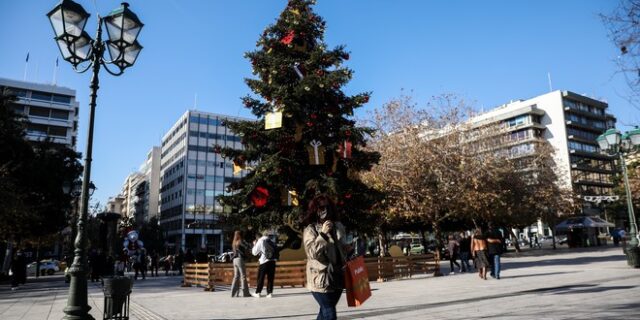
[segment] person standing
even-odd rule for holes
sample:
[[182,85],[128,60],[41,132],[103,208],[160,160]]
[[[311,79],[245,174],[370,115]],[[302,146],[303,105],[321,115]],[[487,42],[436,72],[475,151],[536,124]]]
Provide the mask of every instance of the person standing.
[[471,253],[471,241],[466,232],[462,232],[464,233],[461,233],[461,239],[459,242],[459,248],[461,264],[461,270],[462,272],[466,272],[471,271],[471,267],[468,261]]
[[490,230],[490,231],[487,235],[488,253],[489,257],[489,261],[491,265],[491,270],[490,275],[496,279],[500,279],[501,261],[501,257],[503,245],[504,240],[501,233],[497,230]]
[[457,240],[455,239],[453,235],[449,235],[448,238],[447,248],[449,252],[450,258],[450,273],[451,275],[455,274],[455,270],[454,265],[458,267],[459,272],[461,272],[461,266],[457,262],[459,250],[459,244]]
[[[182,267],[185,260],[185,256],[183,251],[184,250],[180,249],[175,257],[174,263],[175,262],[173,267],[177,270],[179,275],[182,275],[183,273],[183,269]],[[194,261],[187,261],[188,263],[192,263]]]
[[336,306],[344,288],[344,268],[346,261],[346,235],[345,228],[340,222],[332,202],[326,195],[318,195],[309,204],[307,215],[304,221],[307,225],[303,233],[303,240],[307,261],[306,269],[307,287],[320,307],[317,319],[333,320],[337,318]]
[[231,290],[232,297],[239,296],[240,290],[243,297],[250,297],[249,287],[247,282],[245,261],[247,249],[247,244],[244,242],[241,231],[237,230],[234,233],[234,238],[232,243],[233,257],[233,261],[234,275],[232,283]]
[[472,248],[471,246],[472,253],[479,276],[482,279],[487,280],[486,273],[487,275],[487,269],[490,265],[488,256],[487,251],[487,242],[485,237],[482,232],[481,228],[477,228],[472,238],[471,242]]
[[26,260],[22,250],[18,250],[14,256],[11,262],[10,268],[11,276],[11,290],[17,290],[20,284],[26,284]]
[[272,298],[274,278],[275,277],[276,261],[277,260],[275,256],[277,248],[274,242],[268,237],[268,231],[264,230],[261,237],[253,242],[252,254],[255,256],[259,256],[259,265],[256,292],[250,294],[254,297],[259,298],[264,285],[264,278],[267,277],[267,298]]

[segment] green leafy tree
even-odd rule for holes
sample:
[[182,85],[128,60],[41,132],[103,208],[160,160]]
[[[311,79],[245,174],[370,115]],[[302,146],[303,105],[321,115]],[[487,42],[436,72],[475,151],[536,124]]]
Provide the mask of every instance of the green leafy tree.
[[[242,101],[259,120],[226,122],[228,127],[242,137],[244,150],[218,147],[219,151],[237,165],[247,169],[246,175],[231,184],[229,188],[230,194],[217,198],[224,206],[234,212],[228,216],[227,223],[261,228],[287,225],[295,231],[309,201],[317,194],[326,193],[334,199],[347,227],[363,230],[372,228],[376,220],[370,209],[380,198],[380,194],[362,183],[356,176],[359,171],[368,170],[379,160],[379,153],[362,150],[367,137],[373,133],[373,129],[356,126],[352,116],[355,109],[368,102],[370,92],[347,96],[341,89],[352,77],[353,71],[343,65],[350,55],[342,45],[328,50],[324,40],[325,21],[311,9],[312,0],[291,0],[275,23],[267,27],[257,43],[257,50],[244,54],[252,63],[254,76],[245,81],[254,94],[245,96]],[[282,125],[272,129],[265,129],[265,118],[274,113],[282,116]],[[297,205],[289,205],[289,201],[297,198]]]
[[12,106],[13,97],[7,90],[1,90],[0,99],[0,234],[6,239],[16,236],[23,239],[35,236],[39,237],[48,235],[59,231],[66,225],[67,215],[71,210],[71,197],[63,192],[64,183],[76,180],[80,175],[82,168],[78,160],[80,155],[73,150],[46,140],[39,142],[30,142],[25,139],[25,129],[26,119],[14,113]]

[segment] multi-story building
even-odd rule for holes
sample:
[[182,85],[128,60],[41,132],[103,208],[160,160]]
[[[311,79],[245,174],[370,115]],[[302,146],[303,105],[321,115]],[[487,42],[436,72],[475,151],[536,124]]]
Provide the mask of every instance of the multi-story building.
[[52,85],[6,79],[0,77],[0,87],[8,88],[12,94],[17,95],[17,100],[11,104],[15,112],[26,117],[29,122],[27,127],[26,138],[33,141],[40,141],[49,138],[52,142],[65,145],[75,150],[77,139],[79,103],[76,99],[76,91],[69,88]]
[[128,175],[123,184],[120,195],[123,199],[122,208],[122,215],[128,217],[134,217],[137,224],[140,225],[144,220],[144,214],[141,203],[141,198],[144,197],[146,181],[145,180],[145,176],[139,172],[135,172]]
[[143,221],[148,222],[151,218],[158,217],[159,203],[160,179],[160,163],[161,147],[154,146],[147,154],[147,158],[140,168],[140,172],[145,176],[144,193],[141,199],[142,203]]
[[160,223],[171,250],[206,247],[210,250],[223,251],[222,232],[218,223],[218,215],[224,209],[214,198],[226,192],[226,186],[240,176],[234,176],[232,162],[214,151],[214,145],[242,148],[241,140],[223,124],[226,119],[237,119],[232,117],[198,111],[189,110],[183,114],[162,139],[160,179]]
[[106,205],[106,211],[109,212],[121,214],[123,213],[123,206],[124,198],[120,195],[114,197],[110,197]]
[[[613,194],[613,177],[616,171],[611,157],[601,154],[596,139],[601,134],[609,128],[615,127],[615,117],[606,113],[608,103],[568,91],[555,91],[529,99],[513,101],[475,117],[470,121],[476,126],[499,124],[506,136],[502,141],[502,152],[512,157],[525,157],[536,152],[536,139],[547,140],[555,150],[555,159],[560,185],[572,188],[576,196],[609,195]],[[599,213],[595,208],[591,208],[587,205],[583,210],[587,213]],[[530,232],[544,234],[541,224],[538,230],[530,230]]]

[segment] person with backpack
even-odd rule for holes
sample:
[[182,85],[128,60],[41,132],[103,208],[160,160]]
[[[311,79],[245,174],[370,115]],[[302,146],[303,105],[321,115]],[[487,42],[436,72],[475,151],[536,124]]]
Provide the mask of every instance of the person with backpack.
[[252,253],[255,256],[259,256],[259,266],[257,284],[255,293],[251,293],[252,297],[260,298],[264,283],[265,275],[267,278],[267,298],[272,298],[275,273],[278,251],[275,242],[269,238],[268,231],[264,231],[259,239],[255,240],[253,244]]

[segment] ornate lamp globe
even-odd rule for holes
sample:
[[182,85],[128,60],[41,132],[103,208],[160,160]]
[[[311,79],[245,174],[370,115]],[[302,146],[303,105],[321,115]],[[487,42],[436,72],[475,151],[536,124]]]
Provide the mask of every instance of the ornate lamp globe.
[[134,64],[142,47],[136,40],[141,29],[144,25],[132,11],[128,9],[129,3],[123,2],[120,7],[114,10],[103,19],[106,27],[109,38],[107,45],[112,60],[119,68],[124,69]]

